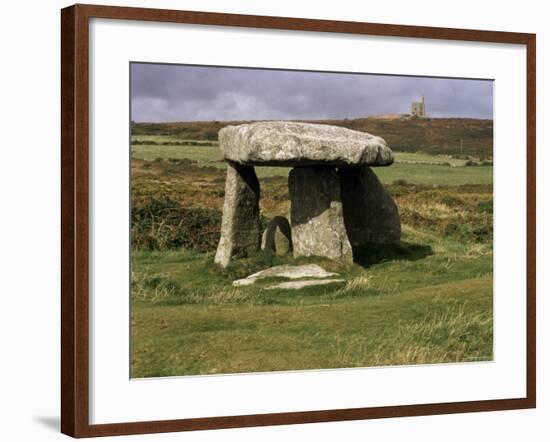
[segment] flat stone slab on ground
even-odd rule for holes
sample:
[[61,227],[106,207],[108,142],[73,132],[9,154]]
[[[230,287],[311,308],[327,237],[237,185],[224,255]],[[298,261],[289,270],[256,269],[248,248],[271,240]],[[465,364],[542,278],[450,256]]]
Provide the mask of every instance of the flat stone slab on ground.
[[367,133],[330,125],[282,121],[269,121],[245,124],[234,126],[227,126],[219,131],[219,144],[226,160],[248,165],[269,166],[286,166],[291,167],[313,165],[352,166],[356,165],[387,166],[393,164],[393,153],[382,138]]
[[282,277],[291,279],[308,278],[325,278],[331,276],[337,276],[337,273],[329,272],[325,271],[323,268],[316,264],[307,264],[305,265],[300,265],[296,266],[290,265],[281,265],[272,267],[250,275],[245,278],[233,281],[233,286],[244,286],[253,284],[258,280],[273,277]]
[[336,283],[341,283],[346,281],[343,279],[321,279],[317,280],[307,280],[293,281],[285,282],[263,288],[266,290],[281,289],[300,289],[305,287],[314,286],[318,286]]

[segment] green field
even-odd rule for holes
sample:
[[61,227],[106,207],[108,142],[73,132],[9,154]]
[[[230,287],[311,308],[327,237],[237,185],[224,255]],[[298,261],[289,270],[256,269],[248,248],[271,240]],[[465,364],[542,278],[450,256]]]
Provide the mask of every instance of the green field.
[[254,287],[232,288],[230,281],[262,266],[257,261],[222,274],[212,265],[213,255],[181,251],[173,252],[137,252],[133,258],[134,274],[141,275],[133,279],[132,330],[132,376],[139,377],[325,368],[488,360],[492,359],[492,256],[490,248],[438,240],[408,229],[405,239],[417,244],[418,251],[403,251],[401,257],[364,266],[357,264],[347,269],[331,268],[344,274],[347,282],[334,287],[306,288],[297,291],[261,290],[271,279]]
[[[224,192],[225,167],[218,146],[185,146],[161,145],[165,142],[178,142],[185,139],[174,135],[150,135],[157,145],[139,144],[132,146],[132,312],[131,377],[142,377],[431,363],[492,360],[492,166],[466,167],[466,160],[412,152],[396,153],[396,162],[391,166],[374,170],[396,199],[404,229],[401,247],[354,250],[355,264],[346,266],[320,258],[277,257],[265,252],[234,262],[224,271],[212,263],[218,239]],[[344,283],[291,291],[262,289],[274,279],[235,289],[230,282],[274,264],[314,262],[344,278]],[[275,215],[289,216],[287,168],[257,168],[261,186],[261,212],[264,223]],[[147,143],[147,135],[141,134],[133,140]]]
[[[382,167],[376,169],[377,174],[384,183],[391,183],[396,180],[404,179],[409,182],[416,184],[439,185],[486,184],[491,184],[493,179],[493,166],[462,167],[467,161],[454,159],[443,156],[438,156],[416,153],[409,153],[395,152],[395,163],[390,167]],[[195,162],[197,167],[213,167],[225,170],[226,164],[218,146],[173,146],[151,145],[133,145],[132,154],[133,158],[151,161],[157,159],[188,159]],[[288,176],[289,168],[269,167],[257,168],[258,177],[281,176]]]
[[[175,136],[143,136],[132,136],[132,140],[143,144],[133,146],[133,157],[146,160],[153,160],[157,158],[168,159],[178,159],[187,158],[201,162],[219,162],[223,165],[223,156],[218,146],[217,142],[207,142],[198,140],[182,139]],[[453,167],[464,166],[467,161],[466,159],[458,159],[445,155],[432,155],[420,153],[402,152],[394,152],[396,163],[425,164],[430,164],[447,165]],[[167,141],[172,141],[174,142],[185,141],[197,143],[197,146],[184,146],[164,145],[160,144]],[[208,143],[208,146],[198,145],[201,143]],[[158,144],[147,144],[152,141]]]

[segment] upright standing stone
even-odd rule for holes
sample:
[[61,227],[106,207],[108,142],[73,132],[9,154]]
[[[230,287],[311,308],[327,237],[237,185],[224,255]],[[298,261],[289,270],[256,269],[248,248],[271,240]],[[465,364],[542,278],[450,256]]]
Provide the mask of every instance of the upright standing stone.
[[250,255],[260,249],[261,228],[259,213],[259,204],[260,186],[253,167],[230,162],[228,163],[220,241],[215,256],[215,262],[223,267],[228,265],[232,257],[242,257]]
[[346,233],[343,216],[339,177],[334,168],[329,166],[310,166],[306,167],[297,167],[291,170],[289,177],[289,189],[291,204],[292,242],[295,257],[304,256],[320,256],[352,263],[353,259],[351,246]]
[[366,246],[370,244],[385,245],[396,245],[400,244],[401,226],[397,205],[372,170],[367,165],[358,167],[340,168],[339,172],[345,225],[349,239],[353,247]]
[[275,254],[280,256],[285,255],[292,250],[291,229],[289,222],[284,216],[275,216],[269,223],[262,236],[262,241],[261,248],[263,249],[272,250]]

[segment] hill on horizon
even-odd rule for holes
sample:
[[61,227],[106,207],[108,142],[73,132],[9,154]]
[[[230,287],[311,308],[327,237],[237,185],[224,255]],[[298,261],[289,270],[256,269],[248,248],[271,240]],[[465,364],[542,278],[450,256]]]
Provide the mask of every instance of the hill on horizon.
[[[381,118],[377,116],[353,119],[303,120],[299,121],[321,124],[330,124],[364,132],[368,132],[384,138],[392,150],[403,152],[419,152],[438,155],[471,156],[490,159],[493,155],[493,120],[485,119],[461,118],[412,118],[404,116],[403,118]],[[142,123],[131,122],[132,136],[144,135],[177,137],[183,140],[217,141],[219,130],[226,126],[247,123],[254,120],[247,121],[198,121],[192,122]]]

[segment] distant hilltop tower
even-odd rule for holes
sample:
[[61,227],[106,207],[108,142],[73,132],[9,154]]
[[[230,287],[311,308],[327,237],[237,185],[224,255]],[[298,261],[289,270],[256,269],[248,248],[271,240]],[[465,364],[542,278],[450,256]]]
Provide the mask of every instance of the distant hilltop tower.
[[411,106],[411,115],[417,117],[421,118],[425,118],[426,117],[426,113],[425,100],[423,96],[421,102],[413,102]]

